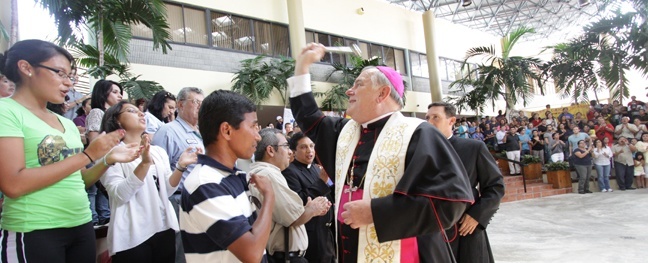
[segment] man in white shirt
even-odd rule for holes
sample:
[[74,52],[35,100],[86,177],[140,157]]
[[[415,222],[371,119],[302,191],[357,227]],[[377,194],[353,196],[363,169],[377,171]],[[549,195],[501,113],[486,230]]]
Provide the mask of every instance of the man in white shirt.
[[[266,247],[271,258],[270,262],[309,262],[303,257],[308,247],[308,237],[304,224],[315,216],[320,216],[327,213],[331,205],[327,198],[321,196],[307,202],[304,206],[299,195],[290,189],[281,171],[289,167],[292,152],[285,136],[278,129],[266,128],[260,132],[261,140],[257,145],[255,155],[255,162],[251,166],[250,173],[268,177],[273,187],[275,199],[275,205],[272,215],[272,222],[273,226]],[[250,186],[251,194],[263,201],[263,196],[255,187]]]
[[626,116],[625,116],[621,118],[621,123],[615,127],[615,136],[620,137],[622,136],[626,138],[634,138],[635,135],[639,130],[637,126],[631,123],[629,123],[630,118]]

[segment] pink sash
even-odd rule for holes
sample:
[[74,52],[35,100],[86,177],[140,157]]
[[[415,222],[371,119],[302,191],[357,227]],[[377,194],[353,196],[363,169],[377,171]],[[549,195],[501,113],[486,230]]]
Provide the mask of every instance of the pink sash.
[[346,185],[343,186],[341,197],[340,195],[340,201],[338,209],[338,213],[337,217],[339,222],[344,223],[344,221],[341,215],[343,211],[344,204],[345,204],[350,201],[357,200],[361,200],[363,196],[363,189],[357,189],[356,191],[352,192],[352,195],[351,200],[348,200],[348,193],[349,185],[344,184]]

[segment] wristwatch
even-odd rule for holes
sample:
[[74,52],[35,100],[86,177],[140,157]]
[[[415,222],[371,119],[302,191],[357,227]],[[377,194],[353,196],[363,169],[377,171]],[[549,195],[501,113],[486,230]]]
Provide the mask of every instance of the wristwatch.
[[181,167],[179,163],[180,162],[177,162],[175,167],[177,170],[184,173],[186,170],[187,172],[187,167]]

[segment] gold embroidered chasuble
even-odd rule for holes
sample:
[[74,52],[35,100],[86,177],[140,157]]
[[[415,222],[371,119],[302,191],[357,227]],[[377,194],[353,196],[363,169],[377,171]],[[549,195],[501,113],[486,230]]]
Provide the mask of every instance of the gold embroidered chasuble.
[[[375,146],[371,153],[365,178],[362,200],[382,197],[392,194],[397,184],[403,175],[405,168],[405,159],[408,146],[412,136],[417,127],[424,121],[420,119],[404,117],[400,112],[394,112],[377,138]],[[341,198],[349,198],[342,195],[354,151],[360,138],[361,125],[351,119],[343,128],[339,136],[336,150],[335,169],[336,182],[335,193],[336,198],[335,215],[339,213]],[[401,256],[401,241],[397,240],[379,243],[374,224],[359,228],[358,253],[358,262],[400,262]]]

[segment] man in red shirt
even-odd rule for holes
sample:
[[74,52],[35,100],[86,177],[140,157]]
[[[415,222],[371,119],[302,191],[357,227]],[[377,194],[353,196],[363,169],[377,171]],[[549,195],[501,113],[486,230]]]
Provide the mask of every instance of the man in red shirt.
[[595,126],[595,131],[597,138],[603,141],[606,136],[609,140],[609,144],[608,146],[612,147],[614,137],[613,135],[614,131],[614,127],[609,123],[607,123],[603,117],[599,117],[598,120],[598,125]]

